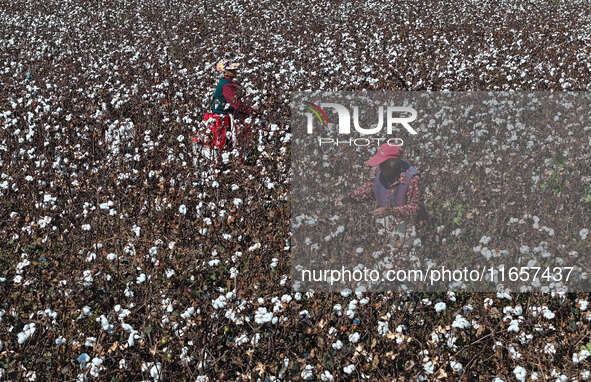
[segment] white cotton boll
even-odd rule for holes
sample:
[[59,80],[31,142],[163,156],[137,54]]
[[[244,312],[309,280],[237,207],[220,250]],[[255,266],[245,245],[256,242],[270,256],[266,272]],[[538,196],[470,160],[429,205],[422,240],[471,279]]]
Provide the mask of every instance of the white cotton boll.
[[357,343],[358,342],[360,338],[360,334],[356,332],[350,335],[349,336],[349,342],[353,343]]
[[278,259],[276,258],[272,258],[270,266],[271,270],[272,269],[276,268],[278,263]]
[[137,238],[138,237],[140,236],[141,228],[136,225],[135,224],[132,228],[132,232],[134,232]]
[[586,228],[584,228],[579,231],[579,235],[581,239],[582,240],[586,240],[587,236],[588,238],[589,230]]
[[343,345],[343,343],[339,340],[338,340],[331,345],[333,349],[338,350],[342,349]]
[[186,309],[184,313],[181,314],[181,318],[186,319],[190,318],[194,313],[195,312],[195,308],[194,307],[190,307]]
[[98,378],[99,374],[103,360],[99,358],[95,357],[92,361],[91,364],[91,368],[90,372],[91,376],[96,378],[97,376]]
[[301,375],[302,379],[307,380],[311,380],[313,377],[313,373],[314,369],[313,366],[309,365],[305,365],[307,366],[302,370]]
[[556,353],[556,349],[554,345],[549,343],[545,345],[544,348],[543,352],[546,354],[550,355],[554,355]]
[[555,316],[555,314],[550,310],[546,307],[544,307],[543,310],[543,317],[549,320],[553,319]]
[[507,330],[510,331],[517,333],[519,332],[519,321],[517,320],[511,320],[510,324]]
[[218,265],[220,264],[220,260],[218,259],[213,259],[208,261],[208,265],[213,267]]
[[36,330],[36,324],[34,323],[29,323],[24,326],[22,332],[18,333],[17,337],[18,339],[18,344],[22,344],[26,341],[33,335]]
[[255,244],[249,247],[248,250],[250,252],[254,251],[260,248],[261,248],[261,244],[259,243],[255,243]]
[[485,245],[485,246],[489,243],[491,238],[485,235],[483,236],[482,236],[479,242],[481,244]]
[[512,300],[512,298],[507,292],[503,292],[499,291],[496,295],[497,298],[502,299]]
[[133,327],[129,324],[122,322],[121,325],[122,329],[123,329],[128,332],[132,332],[134,331]]
[[214,308],[215,309],[221,309],[225,307],[226,305],[226,298],[224,295],[220,295],[217,299],[211,301]]
[[174,270],[169,268],[170,269],[167,269],[166,273],[166,277],[168,278],[172,277],[175,273],[175,271]]
[[469,328],[470,326],[470,324],[465,318],[458,314],[455,319],[453,323],[452,322],[452,327],[458,328],[461,329]]
[[234,198],[233,203],[236,207],[240,207],[243,203],[242,199],[238,198]]
[[453,360],[449,362],[450,366],[454,372],[459,373],[457,374],[461,373],[461,372],[463,368],[462,364]]
[[438,311],[438,313],[446,310],[446,304],[443,302],[439,302],[434,305],[434,308],[437,313]]
[[114,253],[108,253],[110,254],[106,254],[108,255],[106,256],[109,261],[113,261],[117,259],[118,258],[116,254]]
[[521,353],[517,351],[513,345],[509,345],[508,348],[509,354],[512,359],[516,360],[521,359]]
[[355,366],[352,364],[349,365],[343,368],[343,371],[348,375],[354,372],[355,370]]
[[85,368],[86,363],[90,360],[90,356],[86,353],[82,353],[77,359],[77,362],[80,363],[80,367],[83,368]]
[[429,375],[434,373],[435,369],[434,365],[433,365],[432,361],[428,361],[423,367],[426,373],[429,374]]
[[135,344],[135,340],[138,339],[139,339],[139,334],[138,336],[137,331],[134,330],[130,332],[127,342],[129,347],[133,347]]
[[81,227],[81,229],[85,231],[89,231],[91,230],[91,226],[88,224],[83,224]]
[[331,373],[327,370],[320,375],[321,381],[326,382],[333,382],[334,380],[334,378]]
[[143,273],[142,273],[137,277],[136,282],[136,284],[140,284],[144,282],[146,279],[146,275]]
[[179,208],[179,213],[183,214],[184,215],[186,214],[187,210],[186,206],[183,203]]
[[388,332],[389,331],[388,322],[382,321],[378,321],[378,333],[383,336],[385,336]]
[[523,367],[519,366],[517,366],[513,371],[514,374],[517,380],[521,382],[525,382],[526,372],[526,371]]
[[249,338],[246,334],[243,334],[236,338],[235,343],[239,346],[248,342]]
[[589,357],[590,356],[590,352],[586,349],[583,349],[578,352],[573,354],[572,356],[572,360],[574,364],[579,363],[583,361]]
[[127,297],[132,297],[134,296],[134,292],[130,289],[129,288],[129,283],[128,283],[125,290],[124,291],[124,295]]
[[100,316],[100,317],[96,319],[97,323],[99,320],[102,328],[102,329],[110,334],[112,334],[111,333],[113,329],[113,325],[109,323],[107,318],[103,315]]
[[161,373],[161,364],[162,363],[158,362],[150,368],[150,375],[153,379],[154,381],[158,381]]

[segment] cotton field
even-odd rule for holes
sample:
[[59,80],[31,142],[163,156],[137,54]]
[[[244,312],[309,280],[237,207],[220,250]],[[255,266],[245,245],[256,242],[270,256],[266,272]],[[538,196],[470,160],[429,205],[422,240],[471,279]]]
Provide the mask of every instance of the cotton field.
[[[291,288],[290,166],[294,133],[290,124],[290,96],[298,91],[587,91],[591,89],[591,44],[589,6],[585,1],[475,1],[436,3],[421,1],[223,1],[219,2],[111,1],[18,1],[0,4],[0,294],[0,381],[200,381],[391,380],[581,381],[591,379],[591,316],[588,291],[568,293],[536,289],[529,291],[404,293],[347,287],[333,293]],[[405,154],[422,172],[425,200],[433,216],[433,234],[412,243],[417,253],[474,253],[482,261],[507,256],[527,263],[534,256],[565,264],[573,260],[585,268],[591,248],[591,126],[580,122],[575,130],[507,124],[500,130],[477,124],[434,124]],[[216,62],[234,52],[243,66],[237,78],[249,103],[261,106],[245,165],[238,163],[238,153],[224,153],[215,165],[209,153],[195,152],[191,138],[199,130],[217,81]],[[298,225],[313,227],[315,216],[297,216]],[[355,168],[350,182],[360,183],[363,169]],[[335,214],[334,238],[344,232]]]

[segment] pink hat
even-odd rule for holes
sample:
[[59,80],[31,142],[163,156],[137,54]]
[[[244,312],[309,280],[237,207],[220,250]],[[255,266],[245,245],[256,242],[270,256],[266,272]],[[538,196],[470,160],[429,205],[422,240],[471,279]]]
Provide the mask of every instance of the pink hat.
[[370,166],[373,167],[377,166],[388,159],[396,159],[400,158],[403,150],[400,146],[391,145],[387,143],[383,143],[379,148],[376,154],[369,159],[366,163]]

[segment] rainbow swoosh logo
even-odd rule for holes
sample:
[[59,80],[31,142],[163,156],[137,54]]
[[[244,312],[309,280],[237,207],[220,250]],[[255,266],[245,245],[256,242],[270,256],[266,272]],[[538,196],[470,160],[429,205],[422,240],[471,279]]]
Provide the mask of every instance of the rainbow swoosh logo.
[[326,116],[323,110],[318,106],[310,102],[304,102],[304,106],[305,105],[307,110],[311,111],[312,113],[316,115],[316,116],[320,122],[327,125],[328,121]]

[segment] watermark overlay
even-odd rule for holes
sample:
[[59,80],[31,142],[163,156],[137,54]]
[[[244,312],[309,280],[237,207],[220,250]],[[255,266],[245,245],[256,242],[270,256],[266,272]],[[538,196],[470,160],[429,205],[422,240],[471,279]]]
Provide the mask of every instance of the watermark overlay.
[[[591,95],[586,93],[500,92],[301,92],[293,95],[291,101],[291,170],[293,175],[290,192],[291,224],[292,278],[293,288],[338,291],[343,289],[441,291],[452,289],[481,292],[504,291],[591,291],[590,277],[591,261],[584,255],[591,252],[586,220],[591,204],[591,170],[588,165],[591,136]],[[382,151],[384,143],[396,148]]]

